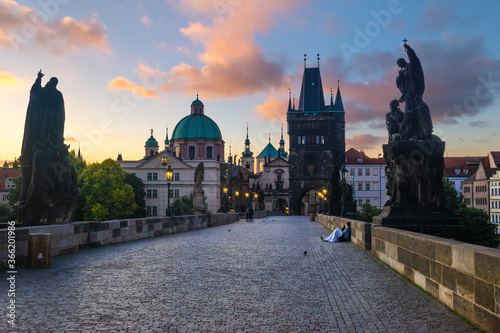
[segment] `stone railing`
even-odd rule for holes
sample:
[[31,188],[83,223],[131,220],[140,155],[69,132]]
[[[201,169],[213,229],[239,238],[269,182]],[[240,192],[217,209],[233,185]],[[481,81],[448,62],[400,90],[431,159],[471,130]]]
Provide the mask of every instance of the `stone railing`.
[[332,230],[351,220],[352,242],[367,250],[401,274],[405,276],[450,308],[488,332],[498,332],[500,325],[500,250],[418,233],[386,227],[376,224],[345,219],[337,217],[319,215],[317,221]]
[[[115,243],[126,242],[144,238],[180,232],[232,223],[239,220],[239,216],[236,212],[226,214],[198,215],[154,218],[147,218],[92,222],[74,222],[67,224],[61,224],[42,226],[17,227],[15,233],[16,265],[27,263],[28,247],[28,235],[35,233],[51,233],[51,256],[79,251],[83,249]],[[8,229],[0,229],[0,269],[7,269],[7,241]]]

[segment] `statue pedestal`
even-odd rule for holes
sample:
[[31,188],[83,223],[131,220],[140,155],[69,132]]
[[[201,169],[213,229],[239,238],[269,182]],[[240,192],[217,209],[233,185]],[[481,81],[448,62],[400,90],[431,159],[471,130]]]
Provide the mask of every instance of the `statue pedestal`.
[[206,213],[206,209],[203,204],[203,196],[205,192],[202,188],[194,188],[193,191],[193,214],[197,215]]
[[449,214],[445,209],[441,208],[419,207],[408,207],[386,206],[380,215],[373,217],[372,222],[383,226],[410,231],[451,239],[462,241],[467,241],[468,237],[468,231],[467,227],[458,224],[457,219]]

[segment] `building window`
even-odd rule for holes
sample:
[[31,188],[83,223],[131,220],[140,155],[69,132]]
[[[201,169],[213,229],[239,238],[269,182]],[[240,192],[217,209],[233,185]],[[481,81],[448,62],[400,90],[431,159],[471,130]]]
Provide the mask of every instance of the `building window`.
[[6,194],[2,194],[2,201],[5,202],[7,201],[7,195]]
[[175,181],[179,181],[180,177],[180,174],[178,173],[174,173],[174,179]]
[[470,187],[468,186],[463,188],[464,193],[469,193],[470,191]]
[[179,198],[180,197],[180,193],[178,189],[177,189],[175,190],[174,191],[174,198]]
[[146,212],[148,216],[157,216],[158,214],[157,206],[147,206],[146,208]]
[[363,190],[362,183],[363,182],[359,182],[358,185],[358,191],[362,191]]
[[366,183],[365,186],[366,191],[370,191],[370,183]]
[[306,144],[306,136],[302,136],[302,144]]
[[376,168],[373,169],[373,174],[374,176],[378,176],[378,169]]
[[158,173],[153,173],[153,180],[156,180],[154,181],[158,180]]
[[250,162],[246,162],[245,167],[246,169],[250,169]]
[[370,204],[370,198],[366,198],[365,201],[366,203]]
[[188,150],[189,158],[190,159],[195,159],[195,147],[193,146],[189,146]]
[[156,173],[148,173],[147,176],[147,180],[149,181],[154,180],[158,180],[158,174]]
[[318,136],[316,136],[316,144],[319,144],[320,142],[320,137]]
[[363,170],[362,169],[358,169],[358,176],[362,176],[363,174]]
[[300,136],[298,136],[298,143],[299,145],[302,144],[302,137]]
[[146,196],[147,198],[151,198],[152,196],[152,190],[148,189],[146,191]]
[[470,206],[471,201],[470,198],[465,198],[464,201],[467,206]]
[[373,190],[376,191],[378,190],[378,182],[373,182]]
[[365,169],[365,174],[366,176],[370,176],[370,169],[368,168]]
[[207,151],[206,156],[207,154],[206,158],[209,159],[213,159],[213,147],[207,147]]
[[325,144],[325,140],[324,136],[321,136],[321,144]]
[[355,173],[354,169],[350,169],[350,175],[351,177],[354,176],[354,171]]

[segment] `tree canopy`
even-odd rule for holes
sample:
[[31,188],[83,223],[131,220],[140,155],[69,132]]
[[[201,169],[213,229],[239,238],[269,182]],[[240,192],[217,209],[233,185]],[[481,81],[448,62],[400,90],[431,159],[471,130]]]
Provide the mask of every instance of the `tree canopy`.
[[88,220],[106,220],[124,218],[131,216],[137,211],[139,207],[135,201],[135,194],[132,186],[125,183],[126,173],[118,163],[110,158],[100,163],[94,163],[90,165],[83,171],[78,180],[80,191],[80,196],[83,203],[82,210],[83,219]]

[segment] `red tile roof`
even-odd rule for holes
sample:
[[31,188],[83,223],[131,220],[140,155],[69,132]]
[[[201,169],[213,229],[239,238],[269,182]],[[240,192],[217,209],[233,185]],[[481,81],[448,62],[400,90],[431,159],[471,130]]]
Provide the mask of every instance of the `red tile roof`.
[[[346,160],[346,164],[386,164],[385,160],[382,158],[372,158],[367,156],[363,151],[359,151],[353,148],[352,148],[345,152]],[[359,163],[359,159],[362,159],[362,163]]]
[[19,170],[11,169],[6,169],[2,168],[1,170],[0,168],[0,191],[4,191],[6,188],[6,180],[10,178],[15,178],[21,175],[23,171]]

